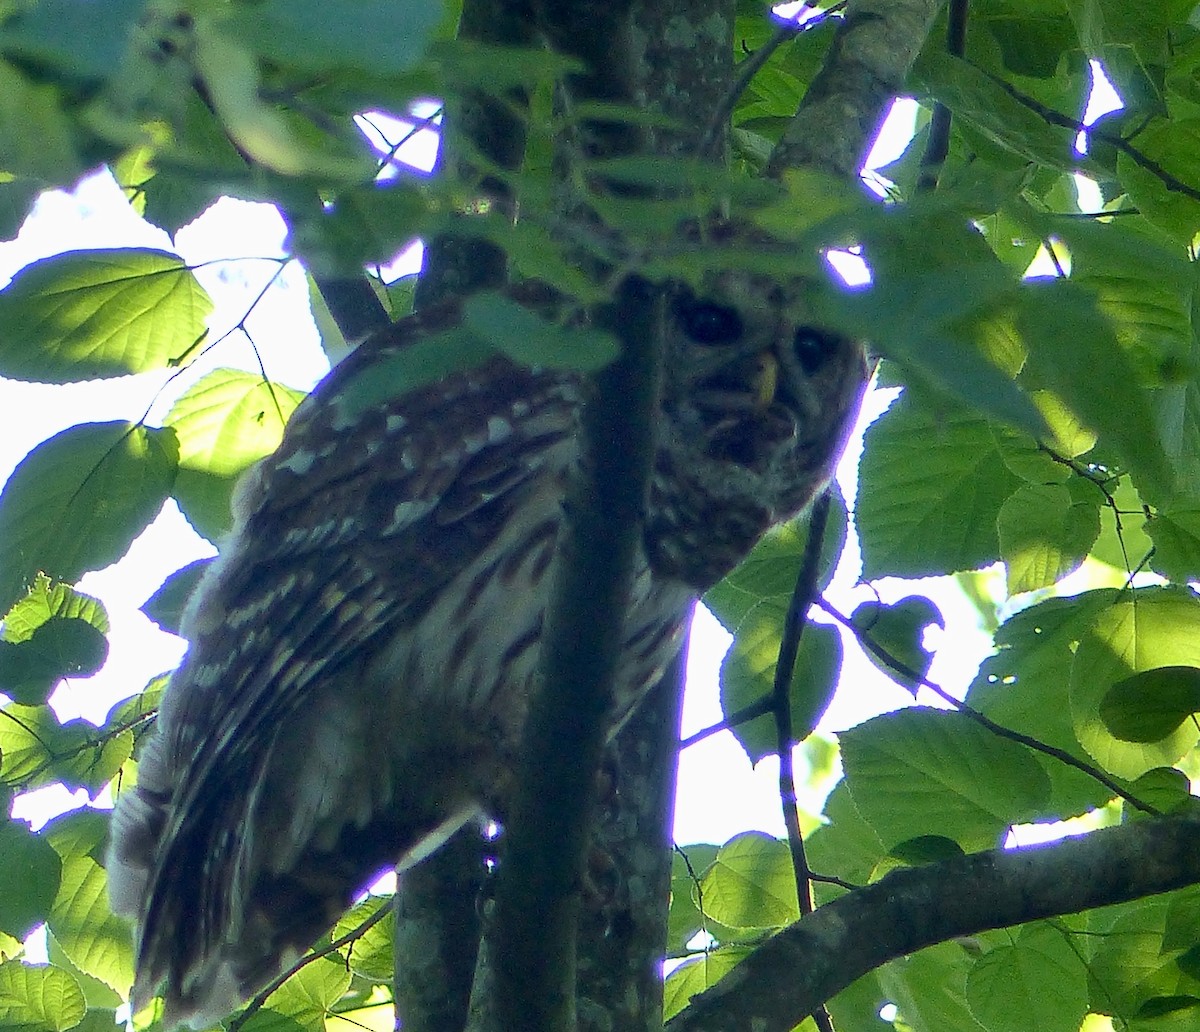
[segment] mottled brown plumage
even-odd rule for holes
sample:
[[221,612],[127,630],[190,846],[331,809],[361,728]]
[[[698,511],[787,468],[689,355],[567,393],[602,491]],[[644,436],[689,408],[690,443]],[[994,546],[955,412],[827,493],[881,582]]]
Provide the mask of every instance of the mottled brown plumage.
[[[364,387],[387,375],[389,359],[461,321],[453,303],[406,320],[358,348],[296,412],[279,450],[250,473],[235,497],[235,527],[189,606],[182,628],[192,647],[165,696],[157,728],[141,757],[138,786],[123,795],[115,812],[108,867],[114,908],[137,922],[137,1005],[162,992],[169,1021],[202,1026],[219,1019],[285,968],[328,926],[381,867],[414,864],[466,821],[502,811],[536,666],[543,611],[560,523],[563,485],[575,457],[580,382],[572,373],[527,370],[499,356],[405,394],[364,403]],[[796,300],[777,290],[759,290],[732,306],[678,292],[673,306],[649,513],[630,606],[612,720],[614,730],[669,661],[694,598],[736,564],[770,525],[799,511],[827,479],[862,391],[865,364],[857,344],[805,327]]]

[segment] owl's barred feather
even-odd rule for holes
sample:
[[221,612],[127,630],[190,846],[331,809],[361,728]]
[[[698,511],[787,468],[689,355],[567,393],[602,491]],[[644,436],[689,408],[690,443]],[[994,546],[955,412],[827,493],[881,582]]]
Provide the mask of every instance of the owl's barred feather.
[[[136,922],[138,1008],[161,992],[168,1024],[211,1025],[277,976],[326,929],[381,868],[418,862],[459,827],[482,814],[502,814],[534,678],[546,596],[560,527],[563,486],[577,455],[578,379],[570,373],[527,370],[500,357],[403,394],[363,405],[361,390],[412,344],[460,325],[460,309],[450,303],[405,320],[361,346],[297,409],[279,450],[249,474],[236,495],[234,531],[189,605],[181,630],[192,646],[164,697],[156,729],[140,759],[138,784],[121,796],[114,817],[108,867],[113,908]],[[646,530],[628,611],[611,725],[615,730],[672,658],[692,601],[741,559],[770,525],[800,511],[827,479],[864,386],[864,360],[857,344],[797,325],[796,314],[776,295],[747,310],[681,295],[671,335]]]

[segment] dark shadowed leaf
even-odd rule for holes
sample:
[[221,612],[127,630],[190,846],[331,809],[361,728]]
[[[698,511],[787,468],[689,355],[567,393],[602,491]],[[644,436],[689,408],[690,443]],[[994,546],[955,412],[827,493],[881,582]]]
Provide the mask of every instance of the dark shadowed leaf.
[[1165,666],[1139,672],[1115,682],[1100,700],[1099,714],[1105,726],[1115,737],[1127,742],[1156,742],[1166,738],[1194,713],[1200,711],[1200,668],[1188,666]]
[[181,618],[188,600],[213,560],[207,558],[194,561],[172,573],[147,601],[140,607],[143,613],[165,630],[175,634],[179,634]]
[[471,296],[464,305],[464,325],[514,361],[525,365],[591,371],[603,368],[616,358],[620,350],[617,341],[609,334],[593,329],[571,329],[549,323],[519,303],[496,293],[484,293]]
[[[926,596],[909,596],[893,604],[870,601],[860,604],[852,614],[851,621],[862,635],[882,651],[877,652],[867,647],[867,655],[880,670],[915,694],[922,679],[928,674],[933,656],[923,645],[924,630],[931,625],[945,627],[944,620],[938,607]],[[890,662],[889,658],[898,661],[906,670]]]

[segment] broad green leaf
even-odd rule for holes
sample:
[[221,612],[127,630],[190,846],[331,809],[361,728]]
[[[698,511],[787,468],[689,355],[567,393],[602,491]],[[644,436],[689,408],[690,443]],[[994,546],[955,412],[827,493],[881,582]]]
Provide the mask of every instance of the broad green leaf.
[[123,422],[81,424],[67,429],[35,447],[18,465],[0,493],[0,608],[7,608],[41,572],[56,580],[74,582],[84,571],[99,569],[119,559],[161,508],[175,477],[177,449],[174,433]]
[[[11,64],[0,60],[0,170],[20,178],[15,182],[27,185],[9,189],[9,203],[14,205],[29,192],[28,187],[36,184],[35,189],[66,185],[82,173],[82,164],[76,150],[72,123],[63,108],[64,98],[55,86],[35,84]],[[16,222],[10,213],[4,221]]]
[[[0,240],[6,240],[15,237],[26,218],[35,199],[41,191],[41,184],[30,178],[16,178],[6,179],[4,174],[0,174]],[[0,80],[4,77],[3,66],[0,63]],[[0,110],[0,119],[4,113]]]
[[725,926],[738,929],[777,929],[799,918],[795,879],[787,843],[758,832],[748,832],[736,836],[720,848],[714,861],[701,879],[700,894],[706,915]]
[[4,888],[0,888],[0,931],[24,940],[36,925],[47,920],[59,885],[61,866],[58,855],[45,839],[31,832],[23,821],[7,820],[0,824],[0,869],[5,872]]
[[918,1032],[986,1032],[972,1016],[965,997],[965,980],[972,964],[971,954],[958,942],[938,944],[892,962],[876,971],[887,1000],[898,1008],[896,1026]]
[[[1006,620],[995,632],[996,653],[983,662],[966,695],[966,702],[1002,726],[1024,734],[1082,759],[1088,759],[1073,730],[1069,692],[1070,674],[1075,648],[1096,615],[1120,597],[1114,590],[1088,592],[1072,598],[1051,598],[1025,609]],[[1037,756],[1054,786],[1049,804],[1039,817],[1070,817],[1102,805],[1113,793],[1090,777],[1051,757]]]
[[728,945],[709,951],[680,965],[667,976],[663,989],[663,1019],[667,1020],[684,1009],[692,997],[710,988],[718,982],[753,951],[749,946]]
[[64,1032],[77,1026],[84,1017],[87,1008],[83,994],[70,975],[60,969],[47,965],[34,966],[17,961],[0,962],[0,1027],[18,1032]]
[[34,705],[45,702],[56,685],[63,677],[89,677],[101,668],[108,654],[108,642],[103,633],[83,619],[54,617],[39,626],[27,640],[15,643],[0,640],[0,690],[19,703]]
[[1111,911],[1115,918],[1097,939],[1095,952],[1090,959],[1089,968],[1095,984],[1103,986],[1106,1004],[1120,1013],[1137,1014],[1148,1001],[1181,996],[1200,997],[1200,981],[1184,972],[1176,961],[1183,949],[1170,950],[1165,946],[1164,936],[1168,915],[1174,901],[1170,895],[1140,900]]
[[620,345],[611,335],[595,329],[570,329],[548,322],[521,304],[497,293],[483,293],[470,296],[464,304],[464,326],[515,361],[526,366],[595,371],[611,363],[620,353]]
[[1099,716],[1110,733],[1122,741],[1142,743],[1158,742],[1170,736],[1189,717],[1200,710],[1200,668],[1188,666],[1164,666],[1141,671],[1114,683],[1099,701]]
[[1154,545],[1154,553],[1150,560],[1152,568],[1178,584],[1200,579],[1200,506],[1185,506],[1177,508],[1169,507],[1158,511],[1145,525],[1145,529]]
[[[875,666],[915,695],[920,683],[908,671],[923,679],[928,673],[933,656],[923,645],[924,631],[931,625],[945,628],[944,620],[938,607],[927,597],[913,595],[891,604],[870,601],[860,604],[851,615],[851,620],[861,636],[881,650],[882,654],[869,647],[864,651]],[[900,661],[907,670],[898,669],[888,658]]]
[[65,77],[72,80],[107,80],[117,72],[144,9],[140,0],[104,0],[103,17],[98,17],[96,5],[86,0],[41,0],[36,4],[19,9],[0,27],[0,50],[21,55],[25,60],[52,66]]
[[1051,124],[1041,115],[1006,92],[998,82],[964,59],[953,56],[940,48],[926,48],[913,72],[921,86],[952,111],[955,117],[992,143],[1009,152],[1017,159],[1070,172],[1089,165],[1088,159],[1082,159],[1074,152],[1074,132],[1068,128]]
[[386,909],[390,912],[342,949],[354,974],[381,984],[390,984],[395,968],[394,941],[394,916],[391,912],[393,901],[390,897],[368,896],[340,918],[333,931],[333,938],[338,939],[357,930],[365,921],[377,914],[380,909]]
[[[1193,805],[1194,801],[1187,775],[1175,768],[1154,768],[1134,781],[1130,786],[1131,795],[1141,802],[1153,807],[1160,813],[1169,814]],[[1152,819],[1126,801],[1123,805],[1122,820]]]
[[1117,171],[1131,201],[1147,219],[1186,247],[1200,230],[1200,201],[1177,187],[1180,182],[1194,188],[1200,181],[1200,120],[1167,119],[1159,117],[1153,119],[1128,140],[1136,150],[1158,168],[1146,168],[1124,151],[1117,155]]
[[[722,710],[727,718],[752,704],[769,697],[772,693],[783,628],[784,610],[764,605],[753,612],[739,627],[734,643],[722,662],[720,676]],[[808,623],[803,630],[789,689],[789,702],[794,740],[801,741],[810,734],[832,701],[842,664],[842,647],[839,632],[829,625]],[[778,752],[778,737],[773,717],[769,713],[730,728],[753,763]]]
[[37,261],[20,270],[0,295],[0,374],[17,379],[59,383],[134,373],[167,367],[188,353],[206,332],[205,321],[212,308],[211,300],[180,257],[160,250],[132,248],[68,252]]
[[172,573],[146,602],[140,607],[142,612],[169,633],[179,634],[182,616],[188,601],[207,570],[213,563],[213,558],[205,558],[188,564]]
[[1007,591],[1011,595],[1051,586],[1079,567],[1100,533],[1099,497],[1092,504],[1074,502],[1068,487],[1054,484],[1026,484],[1005,500],[997,517],[997,529],[1002,557],[1007,567]]
[[[342,962],[322,957],[313,959],[285,982],[268,998],[266,1009],[307,1027],[323,1028],[323,1020],[349,986],[352,975]],[[244,1027],[248,1030],[263,1028],[252,1017]]]
[[104,737],[92,724],[82,720],[73,720],[61,725],[50,707],[9,704],[0,711],[0,778],[7,783],[33,787],[59,781],[71,788],[84,787],[95,793],[108,782],[131,754],[133,741],[132,734],[127,731]]
[[[805,841],[806,852],[812,871],[833,872],[853,883],[864,884],[871,880],[881,862],[887,862],[889,852],[872,826],[865,820],[855,804],[843,779],[833,789],[826,801],[823,814],[827,822],[816,829]],[[813,888],[818,904],[843,895],[843,888],[817,883]]]
[[60,679],[67,676],[85,677],[97,671],[107,657],[108,645],[105,634],[110,626],[103,605],[96,599],[75,591],[66,584],[54,585],[45,575],[38,575],[29,593],[5,615],[0,640],[0,689],[21,704],[37,704],[44,701]]
[[[767,602],[777,607],[786,606],[793,592],[808,542],[809,515],[805,513],[786,523],[772,528],[757,544],[744,561],[704,595],[704,603],[727,630],[734,632],[754,609]],[[816,585],[819,591],[828,586],[847,539],[848,515],[841,493],[835,489],[821,547],[820,569]]]
[[859,467],[860,489],[856,518],[863,558],[863,578],[872,579],[889,575],[915,577],[979,568],[1000,558],[995,521],[1002,504],[1021,483],[1006,467],[988,422],[959,408],[938,409],[930,400],[908,391],[868,428]]
[[95,1032],[100,1032],[100,1022],[107,1014],[113,1015],[109,1020],[109,1025],[115,1022],[115,1011],[125,1003],[121,995],[105,983],[79,970],[71,961],[52,934],[47,928],[47,952],[50,963],[71,975],[82,991],[88,1006],[88,1014],[81,1026],[77,1026],[76,1032],[93,1032],[86,1026],[95,1020]]
[[1088,1010],[1087,969],[1066,933],[1049,925],[1037,924],[1022,929],[1014,944],[993,949],[977,960],[967,975],[966,998],[972,1013],[989,1032],[1025,1032],[1034,1027],[1040,1032],[1076,1032]]
[[1099,435],[1101,440],[1119,454],[1139,483],[1152,487],[1157,495],[1171,494],[1173,478],[1153,415],[1150,394],[1141,386],[1133,364],[1117,342],[1110,324],[1099,312],[1091,295],[1068,281],[1043,282],[1022,292],[1018,323],[1030,356],[1023,377],[1035,388],[1049,389]]
[[1099,312],[1111,323],[1118,344],[1133,362],[1145,382],[1171,382],[1188,374],[1188,356],[1192,340],[1192,309],[1196,272],[1186,250],[1140,220],[1116,221],[1106,225],[1078,219],[1054,219],[1044,228],[1070,250],[1070,281],[1093,292]]
[[182,511],[199,532],[212,539],[226,532],[231,525],[230,500],[238,477],[255,462],[276,449],[282,438],[284,426],[305,394],[247,372],[219,368],[201,378],[177,399],[163,423],[176,434],[179,446],[179,469],[173,491]]
[[848,787],[859,810],[888,846],[922,835],[950,836],[968,850],[994,847],[1010,824],[1028,821],[1044,807],[1050,792],[1050,782],[1030,750],[984,729],[964,714],[914,707],[877,717],[839,735]]
[[908,865],[914,866],[947,860],[965,855],[962,847],[954,840],[938,835],[924,835],[897,843],[890,851],[890,855]]
[[125,998],[128,994],[134,975],[133,952],[128,923],[112,914],[108,904],[107,879],[104,869],[88,854],[64,857],[60,887],[48,923],[57,942],[74,965],[81,971],[99,980]]
[[21,642],[29,639],[37,629],[52,617],[82,619],[106,635],[111,626],[104,605],[100,600],[61,583],[55,584],[47,576],[39,575],[27,595],[4,615],[2,639],[9,642]]
[[1122,778],[1136,778],[1152,768],[1172,765],[1196,743],[1198,731],[1192,722],[1184,722],[1174,732],[1153,743],[1133,743],[1120,740],[1106,727],[1099,708],[1113,686],[1135,674],[1168,666],[1200,667],[1200,600],[1185,590],[1152,588],[1133,590],[1096,614],[1080,640],[1071,669],[1070,696],[1073,725],[1080,741],[1100,766]]
[[234,28],[207,19],[196,21],[192,59],[214,108],[231,137],[248,156],[272,171],[288,177],[310,176],[348,184],[370,181],[374,163],[363,146],[354,151],[350,144],[288,117],[273,104],[263,100],[260,70],[255,54],[243,42]]
[[398,4],[385,0],[326,0],[318,7],[301,6],[287,0],[269,0],[250,11],[233,10],[222,24],[238,39],[249,42],[258,53],[285,67],[320,73],[351,69],[382,76],[400,73],[415,65],[424,55],[443,16],[441,2]]

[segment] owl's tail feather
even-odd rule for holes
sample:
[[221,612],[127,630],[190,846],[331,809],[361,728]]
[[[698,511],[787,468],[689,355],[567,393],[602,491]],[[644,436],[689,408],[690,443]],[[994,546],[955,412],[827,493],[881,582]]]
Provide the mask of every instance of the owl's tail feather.
[[[168,1029],[184,1023],[194,1029],[211,1028],[291,967],[381,871],[398,862],[402,869],[413,866],[478,814],[478,808],[469,804],[442,816],[407,819],[383,813],[362,827],[348,823],[325,850],[312,843],[283,871],[272,871],[233,822],[211,821],[204,827],[174,818],[171,798],[142,783],[123,795],[114,814],[108,868],[113,911],[131,917],[136,924],[137,979],[130,997],[135,1013],[159,994],[164,998],[163,1023]],[[200,810],[210,819],[223,809],[217,806]]]

